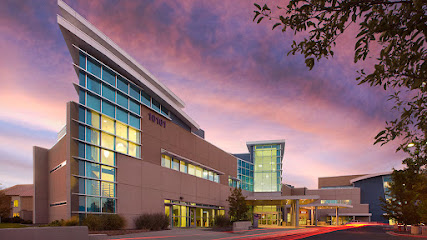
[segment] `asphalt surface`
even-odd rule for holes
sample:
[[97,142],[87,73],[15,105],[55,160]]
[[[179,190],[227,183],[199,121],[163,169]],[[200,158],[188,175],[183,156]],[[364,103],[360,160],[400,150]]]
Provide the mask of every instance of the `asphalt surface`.
[[[383,226],[364,226],[364,227],[348,229],[317,235],[309,237],[302,239],[309,240],[320,240],[333,239],[356,240],[396,240],[409,240],[422,239],[420,238],[397,236],[390,235],[385,232],[392,230]],[[287,238],[282,238],[285,239]]]

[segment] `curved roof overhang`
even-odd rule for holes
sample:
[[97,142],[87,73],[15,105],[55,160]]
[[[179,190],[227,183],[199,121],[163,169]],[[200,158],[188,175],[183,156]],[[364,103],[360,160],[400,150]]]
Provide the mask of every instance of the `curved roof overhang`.
[[351,183],[353,184],[355,182],[371,178],[377,177],[380,176],[389,175],[393,172],[384,172],[382,173],[378,173],[365,175],[357,178],[351,179],[350,182]]

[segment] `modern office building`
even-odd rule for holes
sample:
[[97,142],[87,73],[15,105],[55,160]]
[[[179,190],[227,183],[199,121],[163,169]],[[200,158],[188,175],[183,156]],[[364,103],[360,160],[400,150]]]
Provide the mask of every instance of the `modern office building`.
[[[58,0],[59,12],[57,20],[72,59],[70,66],[76,73],[74,87],[78,96],[78,102],[67,102],[66,125],[59,133],[57,142],[50,150],[34,146],[34,223],[45,223],[74,216],[84,217],[88,214],[119,214],[127,219],[128,227],[133,227],[133,219],[141,214],[164,212],[170,217],[172,227],[210,227],[215,216],[226,212],[228,207],[227,198],[232,187],[242,188],[252,213],[260,216],[260,223],[274,225],[315,225],[319,221],[324,223],[345,222],[350,218],[370,220],[369,205],[359,200],[364,188],[351,185],[349,181],[360,176],[345,177],[345,185],[326,179],[319,179],[319,190],[310,190],[282,184],[282,163],[285,153],[285,140],[278,140],[247,142],[248,153],[234,154],[227,153],[204,139],[204,132],[196,122],[184,112],[185,103],[127,53],[94,26],[63,2]],[[357,185],[367,179],[360,179],[353,183]]]

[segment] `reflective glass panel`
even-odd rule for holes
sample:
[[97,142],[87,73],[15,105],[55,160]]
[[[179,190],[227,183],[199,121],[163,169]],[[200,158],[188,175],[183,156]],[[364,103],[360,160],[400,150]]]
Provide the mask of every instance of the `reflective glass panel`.
[[86,179],[86,183],[87,193],[85,194],[92,195],[96,195],[96,196],[100,195],[100,182],[96,180],[92,180]]
[[137,145],[130,142],[128,142],[129,146],[129,152],[128,154],[135,157],[139,157],[137,149]]
[[201,178],[202,177],[203,169],[199,167],[196,167],[196,176]]
[[135,85],[134,87],[131,83],[130,88],[130,96],[131,96],[136,99],[139,100],[140,100],[140,95],[139,90]]
[[214,181],[213,172],[212,171],[208,171],[208,176],[209,180]]
[[100,128],[100,115],[97,113],[93,111],[89,111],[88,109],[87,114],[87,121],[86,123],[90,125],[91,125],[96,128]]
[[79,107],[79,121],[84,122],[85,122],[85,109],[83,107]]
[[180,161],[180,171],[186,173],[187,173],[187,163],[183,161]]
[[116,148],[115,150],[122,153],[127,154],[127,141],[123,140],[119,138],[116,138]]
[[100,177],[100,165],[98,164],[87,162],[86,165],[86,176],[91,178],[95,178],[99,179]]
[[79,196],[79,211],[83,211],[84,213],[86,206],[86,200],[84,196]]
[[85,187],[85,179],[81,178],[78,179],[79,185],[79,193],[86,194]]
[[203,177],[204,179],[208,179],[208,171],[204,169],[203,170]]
[[99,162],[99,157],[100,149],[97,147],[92,146],[90,145],[86,145],[86,157],[89,161],[90,160],[94,161]]
[[78,161],[79,165],[79,175],[81,176],[85,176],[85,161]]
[[172,169],[179,171],[179,160],[173,159],[172,164]]
[[142,103],[146,105],[147,106],[151,106],[151,98],[148,94],[143,91],[141,91],[141,99]]
[[106,148],[113,149],[114,149],[114,137],[111,135],[105,133],[101,133],[101,146]]
[[137,143],[140,143],[140,132],[132,128],[129,128],[129,140]]
[[102,101],[102,113],[103,113],[113,118],[115,118],[115,107],[114,105],[109,103],[106,101]]
[[97,111],[100,111],[100,102],[101,104],[100,98],[89,93],[87,93],[87,106]]
[[79,139],[83,140],[84,142],[85,138],[85,127],[83,125],[79,125],[78,130],[79,135]]
[[118,122],[116,122],[116,135],[122,138],[127,139],[128,139],[127,126]]
[[86,94],[85,91],[81,90],[79,90],[79,103],[83,105],[84,105],[86,104],[85,99],[86,96],[84,95]]
[[123,79],[122,77],[118,76],[117,79],[117,88],[126,93],[128,93],[128,87],[127,80]]
[[195,175],[195,166],[191,164],[188,164],[188,174],[193,175]]
[[115,166],[115,153],[111,151],[103,149],[101,151],[101,161],[102,163]]
[[79,85],[83,86],[84,88],[86,85],[85,81],[86,82],[85,76],[86,76],[84,72],[80,71],[79,72]]
[[135,101],[131,99],[130,98],[129,109],[135,113],[137,113],[139,116],[140,112],[140,104]]
[[117,92],[117,104],[118,104],[123,107],[127,109],[128,109],[128,98],[123,94],[119,92]]
[[168,109],[166,109],[162,104],[161,109],[161,113],[167,116],[169,115],[169,113]]
[[86,130],[86,141],[94,144],[99,145],[100,143],[100,132],[87,127]]
[[105,67],[103,67],[102,75],[102,79],[104,80],[113,86],[115,86],[115,74],[111,71]]
[[169,168],[171,167],[171,159],[170,157],[166,155],[162,155],[162,166]]
[[114,124],[114,120],[111,119],[107,117],[103,116],[101,118],[102,123],[102,127],[101,129],[107,132],[114,134],[115,132]]
[[118,107],[116,107],[116,119],[127,124],[128,122],[128,113],[120,108]]
[[113,102],[115,102],[115,93],[114,89],[113,89],[110,87],[104,84],[102,86],[102,96],[103,96]]
[[88,72],[89,72],[98,77],[101,78],[101,65],[95,60],[90,57],[87,57],[87,68]]
[[138,129],[140,129],[140,120],[139,118],[134,116],[131,113],[129,116],[129,125]]
[[107,197],[115,197],[115,184],[113,183],[106,182],[102,182],[102,196]]
[[92,76],[88,76],[87,83],[87,88],[92,91],[98,93],[96,94],[100,94],[101,93],[100,88],[101,90],[101,85],[99,81]]
[[115,199],[107,198],[103,198],[101,199],[102,203],[102,212],[107,213],[115,213]]
[[87,212],[100,212],[100,198],[94,197],[87,197]]
[[79,52],[79,66],[84,69],[86,69],[86,55],[81,52]]
[[160,103],[159,103],[154,99],[152,99],[152,108],[157,111],[160,112]]
[[106,166],[103,165],[101,168],[101,179],[104,180],[110,181],[114,182],[115,180],[115,168]]

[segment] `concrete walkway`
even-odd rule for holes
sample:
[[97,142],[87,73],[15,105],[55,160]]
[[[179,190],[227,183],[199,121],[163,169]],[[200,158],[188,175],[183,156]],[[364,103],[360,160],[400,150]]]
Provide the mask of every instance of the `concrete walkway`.
[[[173,228],[175,229],[160,231],[150,232],[146,232],[131,234],[115,236],[110,236],[106,239],[128,240],[149,239],[172,239],[176,240],[199,239],[203,240],[236,239],[243,239],[248,238],[265,236],[274,235],[288,231],[297,230],[294,228],[260,228],[256,229],[233,232],[221,232],[206,228]],[[303,229],[296,229],[299,230],[305,230]]]

